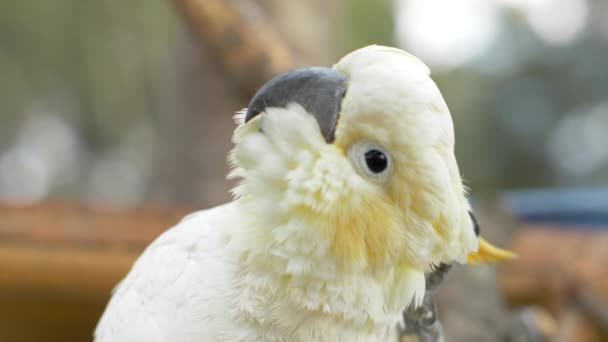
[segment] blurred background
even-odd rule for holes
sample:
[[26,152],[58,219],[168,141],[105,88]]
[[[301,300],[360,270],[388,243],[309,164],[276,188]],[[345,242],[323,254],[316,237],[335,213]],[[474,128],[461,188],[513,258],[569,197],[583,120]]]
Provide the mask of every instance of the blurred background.
[[[529,252],[537,266],[522,271],[520,262],[503,268],[497,278],[495,268],[458,269],[440,301],[448,302],[444,315],[448,341],[490,340],[538,340],[578,336],[574,340],[601,340],[606,330],[606,306],[599,308],[599,323],[580,307],[578,278],[570,272],[583,266],[567,261],[577,259],[572,241],[593,241],[602,251],[608,244],[603,227],[608,225],[608,197],[601,186],[608,185],[608,2],[599,0],[340,0],[330,1],[232,0],[163,0],[159,1],[65,0],[28,2],[0,1],[0,274],[0,334],[0,341],[87,340],[111,287],[147,243],[188,211],[229,201],[226,155],[231,147],[232,114],[245,106],[256,89],[275,74],[301,65],[331,65],[349,51],[370,44],[393,45],[408,50],[427,63],[453,114],[458,163],[476,201],[487,235],[516,249],[525,261]],[[540,255],[563,255],[551,284],[531,284],[528,276],[548,267]],[[603,284],[597,295],[608,297],[608,278],[591,265],[585,273],[586,281]],[[531,241],[546,242],[559,235],[541,254]],[[471,318],[456,314],[460,310],[469,310]],[[535,188],[558,189],[538,192]]]

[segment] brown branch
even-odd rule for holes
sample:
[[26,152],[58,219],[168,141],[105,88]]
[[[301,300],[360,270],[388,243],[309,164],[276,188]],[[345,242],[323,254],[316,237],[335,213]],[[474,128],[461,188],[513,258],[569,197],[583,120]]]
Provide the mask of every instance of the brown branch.
[[132,210],[92,207],[77,204],[59,203],[48,203],[24,206],[0,204],[0,341],[17,341],[30,342],[90,341],[93,330],[110,296],[112,288],[124,277],[139,254],[157,236],[180,220],[190,209],[141,208]]
[[139,253],[155,238],[178,221],[189,210],[142,208],[130,211],[105,208],[93,208],[79,205],[53,203],[30,206],[20,206],[0,205],[0,271],[0,287],[6,288],[50,290],[87,296],[107,297],[112,287],[124,276]]
[[602,296],[604,300],[608,299],[608,270],[605,266],[608,262],[608,234],[599,230],[595,231],[546,227],[525,227],[515,235],[511,250],[518,254],[518,260],[503,264],[499,276],[500,284],[507,303],[513,306],[528,305],[534,304],[546,307],[554,314],[562,312],[571,301],[579,290],[581,285],[590,286],[589,290]]
[[575,303],[580,309],[584,313],[590,318],[593,322],[604,334],[608,334],[608,303],[602,297],[597,295],[591,291],[584,288],[582,285],[575,298]]
[[256,20],[250,16],[243,15],[244,10],[239,11],[233,1],[223,0],[175,0],[176,5],[207,49],[238,89],[248,98],[266,81],[276,75],[293,68],[295,64],[289,50],[275,34],[267,22],[260,18]]

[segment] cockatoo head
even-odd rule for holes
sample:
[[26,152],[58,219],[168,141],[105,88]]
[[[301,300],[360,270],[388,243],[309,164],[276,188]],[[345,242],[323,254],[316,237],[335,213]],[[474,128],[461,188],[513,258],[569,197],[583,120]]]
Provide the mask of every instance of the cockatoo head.
[[337,267],[354,270],[378,269],[396,265],[404,265],[425,271],[440,262],[467,261],[467,256],[479,248],[475,226],[454,154],[454,136],[451,116],[439,90],[430,77],[429,68],[413,56],[399,49],[380,46],[370,46],[355,51],[341,59],[333,68],[305,68],[286,73],[270,81],[254,96],[235,133],[236,146],[230,158],[234,166],[232,175],[243,179],[234,192],[246,203],[251,217],[257,217],[252,226],[273,228],[259,229],[255,243],[263,250],[301,260],[302,268],[316,264],[314,260],[334,260]]

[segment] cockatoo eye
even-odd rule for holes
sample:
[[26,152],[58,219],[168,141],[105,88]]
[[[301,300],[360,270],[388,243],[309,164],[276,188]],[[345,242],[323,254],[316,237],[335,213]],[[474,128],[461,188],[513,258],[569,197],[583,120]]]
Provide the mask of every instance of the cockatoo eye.
[[364,142],[353,145],[349,150],[349,159],[358,173],[362,176],[372,181],[380,183],[387,181],[392,171],[392,161],[389,153],[384,148],[373,143]]
[[374,173],[378,174],[382,172],[387,168],[388,164],[388,159],[386,155],[382,152],[375,149],[373,149],[366,152],[365,155],[366,163],[369,170]]

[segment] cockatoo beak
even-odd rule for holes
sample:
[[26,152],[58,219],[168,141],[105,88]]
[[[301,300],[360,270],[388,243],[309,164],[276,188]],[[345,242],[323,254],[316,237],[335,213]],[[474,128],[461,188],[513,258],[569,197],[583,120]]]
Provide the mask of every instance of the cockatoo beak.
[[283,74],[266,83],[253,97],[248,107],[245,118],[245,123],[260,114],[270,107],[286,108],[290,103],[297,103],[316,119],[321,132],[327,143],[333,143],[335,138],[335,132],[341,108],[342,101],[347,90],[348,80],[345,75],[333,69],[316,67],[298,69]]
[[479,246],[477,252],[469,253],[467,258],[468,263],[473,264],[491,263],[509,260],[517,258],[517,255],[512,252],[495,246],[490,243],[481,237],[478,238]]

